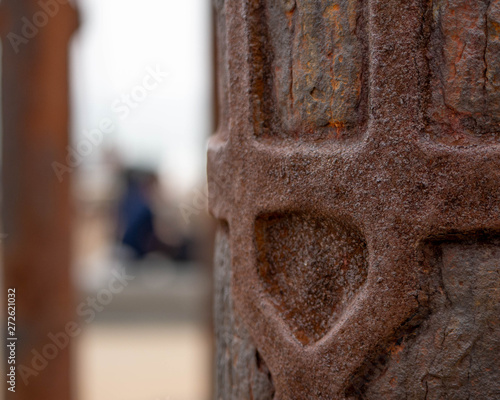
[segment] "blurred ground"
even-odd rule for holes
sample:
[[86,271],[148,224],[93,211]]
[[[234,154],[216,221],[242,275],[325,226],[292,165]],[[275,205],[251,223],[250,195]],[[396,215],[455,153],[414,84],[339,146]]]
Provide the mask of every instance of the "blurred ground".
[[186,271],[160,268],[151,271],[143,270],[134,281],[107,306],[91,324],[87,325],[76,346],[79,400],[209,400],[211,387],[211,337],[207,322],[208,289],[207,281],[202,279],[197,269],[193,268]]
[[199,325],[189,323],[167,324],[152,325],[120,324],[97,324],[90,327],[82,337],[78,345],[79,372],[78,383],[80,400],[198,400],[208,399],[210,385],[208,369],[210,355],[208,335]]

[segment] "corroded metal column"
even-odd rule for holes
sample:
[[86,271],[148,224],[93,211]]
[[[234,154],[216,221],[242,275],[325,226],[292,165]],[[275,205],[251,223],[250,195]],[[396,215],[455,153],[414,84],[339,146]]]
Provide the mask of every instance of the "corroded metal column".
[[[62,162],[67,158],[69,101],[68,94],[68,42],[77,25],[76,12],[67,0],[3,0],[2,5],[2,96],[3,112],[2,177],[4,274],[4,287],[16,289],[16,335],[18,339],[16,353],[16,384],[15,393],[8,392],[3,384],[7,398],[27,400],[39,399],[67,400],[72,398],[70,352],[66,338],[67,324],[74,319],[75,310],[70,280],[70,178],[68,173],[60,183],[52,167],[52,162]],[[4,305],[7,298],[6,289],[2,294]]]
[[211,192],[211,211],[219,222],[216,259],[217,399],[301,400],[306,399],[500,399],[500,145],[500,1],[340,0],[217,0],[220,124],[209,146],[208,174]]

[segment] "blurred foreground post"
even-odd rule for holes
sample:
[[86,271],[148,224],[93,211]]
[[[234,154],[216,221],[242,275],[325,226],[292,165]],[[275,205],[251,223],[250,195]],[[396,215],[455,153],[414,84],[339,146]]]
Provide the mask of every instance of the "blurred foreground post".
[[430,2],[386,0],[214,0],[217,11],[220,124],[209,145],[208,164],[211,211],[219,222],[216,254],[217,400],[392,399],[500,399],[500,130],[500,0]]
[[3,123],[2,168],[4,278],[3,305],[7,299],[7,288],[16,288],[16,333],[17,339],[16,390],[14,394],[3,389],[7,399],[38,400],[67,400],[72,398],[70,354],[68,344],[63,334],[69,321],[74,321],[75,312],[70,279],[70,174],[64,174],[64,179],[59,181],[53,168],[53,162],[67,164],[69,98],[68,93],[68,48],[70,38],[77,26],[76,12],[68,1],[3,0],[2,5],[2,115]]

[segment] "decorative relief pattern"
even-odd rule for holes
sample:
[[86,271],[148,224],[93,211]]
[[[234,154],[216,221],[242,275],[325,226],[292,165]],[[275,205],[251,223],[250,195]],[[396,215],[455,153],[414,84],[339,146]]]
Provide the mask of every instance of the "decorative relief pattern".
[[302,214],[286,215],[269,215],[260,217],[256,224],[256,239],[259,255],[259,273],[266,289],[273,299],[282,317],[290,326],[297,339],[304,345],[321,338],[341,314],[345,307],[353,298],[367,278],[367,252],[365,243],[358,232],[346,224]]
[[[498,264],[500,243],[465,233],[500,231],[499,155],[497,146],[479,146],[466,152],[435,143],[464,146],[494,143],[498,135],[498,1],[432,0],[422,1],[371,0],[365,14],[363,1],[227,0],[228,68],[220,71],[230,75],[226,118],[229,140],[212,139],[209,146],[208,177],[215,184],[210,197],[212,213],[231,227],[231,238],[218,243],[228,272],[218,290],[221,326],[231,329],[219,331],[219,359],[223,398],[295,400],[300,399],[498,399],[498,335]],[[460,239],[434,242],[422,258],[416,245],[426,238],[450,238],[450,231]],[[417,141],[425,126],[433,141]],[[333,140],[324,146],[311,146],[315,140]],[[348,148],[342,145],[350,138],[357,144]],[[357,141],[359,132],[364,132],[362,146]],[[363,131],[369,111],[370,127]]]

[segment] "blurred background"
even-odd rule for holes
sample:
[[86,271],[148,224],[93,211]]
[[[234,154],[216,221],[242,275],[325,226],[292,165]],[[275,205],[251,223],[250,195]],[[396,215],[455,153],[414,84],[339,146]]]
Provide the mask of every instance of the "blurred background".
[[[68,125],[69,144],[65,161],[55,157],[49,160],[54,173],[48,178],[70,186],[70,275],[72,300],[69,314],[75,314],[83,332],[74,339],[71,352],[71,390],[77,400],[209,400],[212,392],[212,304],[211,297],[212,223],[206,212],[205,154],[207,137],[213,130],[213,93],[211,3],[205,0],[79,0],[72,3],[78,11],[79,22],[67,45],[69,92]],[[19,33],[20,38],[4,36],[3,44],[35,57],[36,46],[46,53],[58,44],[28,44],[26,35]],[[34,14],[26,17],[41,31],[52,24],[50,19],[63,18],[54,11],[54,16],[39,2],[33,5]],[[4,159],[4,192],[8,190],[12,174]],[[46,25],[36,23],[37,6],[50,18]],[[14,240],[15,222],[5,225],[4,233]],[[110,295],[109,288],[112,281],[126,282]],[[4,87],[4,103],[10,103],[10,92]],[[4,203],[4,217],[14,211]],[[32,64],[32,74],[44,68]],[[127,277],[124,281],[116,279],[117,273]],[[52,232],[37,232],[39,238]],[[9,124],[2,135],[9,136]],[[20,33],[26,24],[19,22]],[[51,103],[50,92],[44,101]],[[89,299],[98,300],[92,307]]]

